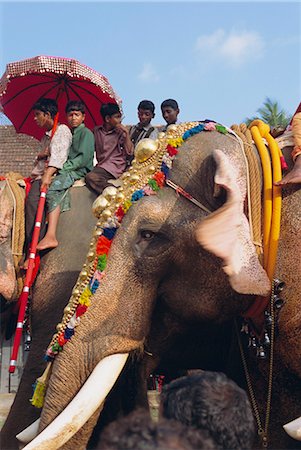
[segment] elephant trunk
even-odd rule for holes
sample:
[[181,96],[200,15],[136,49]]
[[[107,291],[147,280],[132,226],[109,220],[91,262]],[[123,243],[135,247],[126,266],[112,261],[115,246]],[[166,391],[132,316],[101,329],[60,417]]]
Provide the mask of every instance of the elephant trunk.
[[[25,448],[30,449],[53,449],[60,448],[67,440],[66,448],[73,447],[75,438],[77,448],[84,448],[88,441],[91,425],[110,391],[113,387],[127,359],[129,353],[141,348],[149,329],[157,283],[154,278],[150,279],[137,275],[135,258],[131,258],[128,235],[124,235],[114,242],[106,270],[106,274],[92,300],[92,304],[81,319],[80,326],[76,328],[75,334],[54,363],[41,418],[40,435]],[[71,439],[76,432],[77,436]],[[113,370],[111,364],[115,365]]]

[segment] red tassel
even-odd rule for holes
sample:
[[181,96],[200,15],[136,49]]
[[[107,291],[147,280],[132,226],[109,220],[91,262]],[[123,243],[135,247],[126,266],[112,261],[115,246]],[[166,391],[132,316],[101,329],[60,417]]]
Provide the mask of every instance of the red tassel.
[[281,156],[280,157],[281,167],[283,170],[287,170],[288,168],[288,166],[283,155]]
[[79,304],[77,307],[76,312],[76,317],[80,317],[81,316],[86,312],[87,308],[87,307],[88,306],[84,305]]

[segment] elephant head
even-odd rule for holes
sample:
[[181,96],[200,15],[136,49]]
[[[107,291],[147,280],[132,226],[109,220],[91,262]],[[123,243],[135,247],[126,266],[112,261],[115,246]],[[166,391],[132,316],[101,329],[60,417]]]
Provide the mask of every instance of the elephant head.
[[[68,441],[66,448],[84,448],[95,424],[108,392],[121,372],[129,354],[138,353],[143,357],[144,346],[151,342],[156,314],[159,312],[162,322],[164,316],[187,327],[195,323],[213,322],[218,324],[238,315],[247,309],[256,295],[266,295],[270,290],[269,279],[259,263],[251,238],[247,219],[244,214],[244,202],[246,194],[246,166],[240,143],[233,134],[212,131],[199,133],[184,141],[175,159],[169,178],[177,189],[165,186],[154,195],[145,196],[130,207],[117,232],[111,247],[105,273],[88,309],[82,317],[74,335],[54,361],[52,372],[41,417],[40,431],[47,427],[26,449],[56,449]],[[168,139],[175,138],[174,133],[184,133],[185,125],[165,135],[165,146]],[[185,198],[177,193],[188,193]],[[89,413],[84,412],[88,404]],[[169,333],[165,332],[166,342]]]

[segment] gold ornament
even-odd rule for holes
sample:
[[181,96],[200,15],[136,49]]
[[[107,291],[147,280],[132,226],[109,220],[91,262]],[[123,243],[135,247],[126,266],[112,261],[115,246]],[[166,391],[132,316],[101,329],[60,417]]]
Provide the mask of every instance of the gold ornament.
[[78,288],[74,288],[76,289],[73,289],[72,293],[74,296],[78,296],[80,294],[80,290]]
[[94,236],[97,237],[101,236],[103,232],[102,229],[96,229],[94,232]]
[[97,217],[98,217],[101,212],[102,211],[106,208],[109,202],[108,201],[102,194],[101,196],[97,197],[92,206],[92,210],[94,215]]
[[118,192],[116,196],[116,200],[119,202],[122,202],[123,201],[125,197],[123,193],[122,192]]
[[95,253],[91,251],[91,252],[88,253],[87,258],[90,262],[91,261],[94,259]]
[[56,327],[57,331],[60,332],[63,328],[64,327],[63,323],[58,323]]
[[105,220],[106,220],[111,217],[112,213],[109,209],[106,209],[102,212],[101,217]]
[[134,184],[138,182],[140,177],[138,177],[140,176],[135,174],[131,176],[129,181],[130,181],[131,184]]
[[109,200],[115,197],[117,192],[117,191],[116,187],[112,186],[108,186],[103,190],[102,195],[104,197],[108,200]]
[[81,279],[86,279],[88,275],[88,272],[86,270],[82,270],[80,273],[80,275],[79,275]]
[[147,169],[147,173],[151,175],[152,174],[156,172],[156,167],[152,165],[153,166],[151,166]]
[[167,134],[172,134],[177,131],[177,125],[173,124],[172,124],[168,126],[167,130]]
[[165,132],[159,132],[157,137],[159,140],[164,138],[165,136]]
[[64,313],[67,314],[69,314],[71,312],[71,308],[68,304],[64,309]]
[[146,161],[152,156],[155,154],[158,148],[159,144],[158,140],[154,140],[149,138],[146,138],[139,141],[135,148],[135,156],[138,162],[142,163]]

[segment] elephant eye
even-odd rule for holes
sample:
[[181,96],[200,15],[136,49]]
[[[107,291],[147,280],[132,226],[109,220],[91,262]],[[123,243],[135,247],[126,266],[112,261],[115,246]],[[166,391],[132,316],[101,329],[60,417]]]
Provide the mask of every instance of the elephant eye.
[[151,240],[155,235],[155,233],[149,230],[141,230],[140,234],[141,234],[142,239],[150,241],[148,240]]

